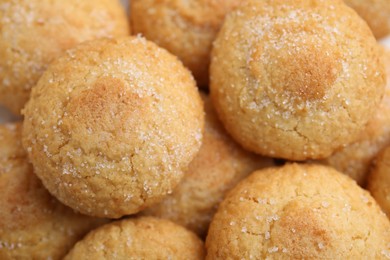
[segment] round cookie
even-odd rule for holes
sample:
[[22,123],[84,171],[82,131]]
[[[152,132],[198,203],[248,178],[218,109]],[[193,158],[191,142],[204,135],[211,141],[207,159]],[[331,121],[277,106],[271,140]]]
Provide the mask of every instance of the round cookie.
[[379,39],[390,35],[390,1],[386,0],[344,0],[346,4],[353,8],[368,24],[373,32],[375,37]]
[[191,70],[200,87],[208,87],[209,75],[210,54],[213,42],[223,22],[225,15],[239,5],[243,1],[239,0],[188,0],[130,0],[130,17],[132,26],[134,33],[141,33],[148,39],[155,42],[175,55]]
[[180,184],[175,189],[172,194],[168,196],[160,203],[142,211],[142,215],[152,215],[157,217],[169,219],[195,232],[201,237],[205,237],[210,222],[219,204],[222,200],[227,192],[240,181],[255,170],[273,165],[272,159],[260,157],[244,150],[228,136],[218,119],[210,100],[208,96],[203,96],[205,106],[206,118],[205,129],[202,146],[199,152],[189,166],[189,168]]
[[18,0],[5,0],[0,3],[0,102],[18,116],[29,98],[31,90],[47,67],[54,59],[65,51],[81,42],[98,38],[125,36],[129,34],[129,27],[126,15],[123,8],[118,0],[101,0],[89,1],[69,0],[65,1],[59,0],[34,0],[30,1]]
[[114,218],[135,213],[148,206],[159,201],[175,187],[181,179],[185,170],[200,148],[204,121],[203,105],[194,80],[189,72],[176,57],[154,44],[140,37],[127,37],[113,40],[103,39],[85,43],[71,50],[51,64],[33,89],[31,98],[24,111],[25,118],[23,136],[23,142],[38,176],[49,191],[65,204],[85,214]]
[[221,204],[211,223],[206,243],[207,259],[381,259],[390,256],[390,223],[369,193],[358,186],[353,180],[331,168],[319,165],[310,165],[288,164],[286,166],[256,171],[230,191],[226,198]]
[[203,243],[196,235],[182,227],[167,220],[160,219],[149,217],[142,217],[144,218],[129,219],[113,222],[97,229],[89,233],[84,239],[77,243],[64,260],[81,259],[186,259],[190,260],[194,259],[204,259],[204,248]]
[[390,217],[390,161],[390,147],[386,147],[376,159],[374,166],[371,172],[368,177],[368,189],[381,207],[384,212]]
[[384,97],[381,102],[375,113],[368,123],[364,130],[356,141],[336,152],[326,159],[317,162],[332,166],[339,171],[348,175],[355,180],[361,185],[364,185],[371,164],[373,160],[378,154],[382,150],[387,146],[390,145],[390,51],[384,49],[384,57],[387,75],[387,84]]
[[383,63],[380,59],[380,51],[375,39],[364,21],[341,1],[304,0],[300,1],[265,0],[263,1],[249,1],[228,15],[214,44],[210,69],[211,79],[211,96],[219,116],[230,134],[245,148],[263,155],[292,160],[318,159],[328,157],[337,149],[355,140],[379,104],[384,92],[385,76]]
[[40,181],[33,173],[32,166],[28,163],[27,156],[21,144],[21,123],[0,125],[0,259],[62,259],[72,246],[90,230],[107,221],[100,219],[96,219],[78,214],[61,204],[49,194]]

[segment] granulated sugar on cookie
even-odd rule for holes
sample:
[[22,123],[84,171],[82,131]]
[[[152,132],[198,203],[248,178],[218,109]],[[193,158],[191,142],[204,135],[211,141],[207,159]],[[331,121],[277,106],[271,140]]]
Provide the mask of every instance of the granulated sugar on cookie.
[[160,200],[178,184],[189,164],[200,148],[204,121],[203,105],[194,80],[190,73],[177,58],[150,42],[141,37],[129,37],[112,40],[98,40],[85,43],[71,50],[51,64],[32,92],[32,96],[24,111],[23,143],[28,153],[36,173],[47,189],[63,203],[85,214],[95,216],[116,218],[135,213]]

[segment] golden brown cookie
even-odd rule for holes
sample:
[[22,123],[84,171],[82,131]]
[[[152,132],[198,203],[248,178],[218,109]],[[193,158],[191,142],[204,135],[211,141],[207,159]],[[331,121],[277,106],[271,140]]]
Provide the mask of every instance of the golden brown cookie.
[[342,1],[334,0],[325,1],[321,0],[265,0],[263,1],[249,1],[227,16],[214,45],[210,70],[211,76],[211,96],[219,116],[230,134],[241,144],[248,149],[263,155],[293,160],[300,160],[326,158],[337,149],[355,140],[379,104],[384,92],[385,78],[383,62],[379,59],[380,53],[377,43],[366,23],[351,9],[346,6]]
[[383,259],[390,256],[390,223],[369,193],[361,188],[350,178],[329,167],[317,165],[308,165],[290,164],[279,168],[270,168],[253,173],[232,190],[221,204],[211,223],[206,243],[207,259]]
[[376,159],[374,166],[371,172],[368,177],[368,189],[381,207],[384,212],[390,217],[390,147],[386,147]]
[[97,40],[80,45],[52,63],[32,91],[32,96],[24,111],[24,147],[29,151],[29,155],[36,172],[50,192],[65,204],[85,214],[115,218],[134,213],[160,200],[176,186],[183,176],[183,173],[200,148],[204,121],[203,105],[194,80],[178,59],[163,49],[141,37],[127,37],[113,40]]
[[189,166],[189,168],[180,184],[176,187],[172,194],[168,196],[160,203],[149,208],[141,213],[145,215],[152,215],[158,217],[169,219],[188,228],[202,237],[206,235],[209,224],[218,206],[228,191],[249,174],[256,170],[274,165],[272,159],[266,158],[252,154],[244,150],[231,139],[227,134],[218,119],[210,100],[208,96],[203,96],[205,107],[206,116],[205,131],[202,145],[200,151]]
[[144,218],[129,219],[113,222],[97,229],[89,233],[84,239],[77,243],[64,260],[93,259],[184,259],[189,260],[204,259],[205,253],[203,243],[195,234],[178,225],[166,220],[149,217],[142,217]]
[[390,50],[384,50],[384,57],[387,75],[387,84],[384,97],[381,102],[375,113],[368,123],[364,130],[356,141],[338,151],[326,159],[317,162],[335,167],[334,168],[348,175],[355,180],[361,185],[364,185],[371,163],[381,150],[390,144]]
[[28,163],[26,154],[22,147],[21,140],[21,123],[0,125],[0,259],[61,259],[79,239],[91,229],[105,222],[105,220],[92,218],[78,214],[61,204],[49,194],[40,181],[33,173],[32,166]]
[[118,0],[99,0],[89,1],[69,0],[65,1],[59,0],[1,0],[0,6],[0,103],[8,108],[14,113],[18,115],[29,98],[31,89],[36,83],[49,64],[58,56],[66,50],[83,41],[104,37],[112,37],[125,36],[129,34],[129,27],[125,13]]
[[367,22],[377,39],[390,35],[390,0],[343,0],[351,7]]
[[134,33],[141,33],[148,39],[155,42],[175,55],[191,70],[200,87],[208,87],[209,75],[210,54],[213,42],[223,22],[225,15],[240,4],[243,0],[137,0],[130,0],[130,17],[132,26]]

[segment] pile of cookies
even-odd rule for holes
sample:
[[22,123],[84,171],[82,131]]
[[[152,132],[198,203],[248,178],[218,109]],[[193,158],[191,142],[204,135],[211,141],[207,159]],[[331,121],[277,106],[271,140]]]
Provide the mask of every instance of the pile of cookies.
[[0,259],[322,259],[390,259],[390,125],[390,50],[377,42],[390,33],[390,2],[386,0],[355,1],[327,0],[131,0],[129,18],[118,0],[75,1],[43,0],[38,1],[0,0],[0,103],[23,120],[0,125]]

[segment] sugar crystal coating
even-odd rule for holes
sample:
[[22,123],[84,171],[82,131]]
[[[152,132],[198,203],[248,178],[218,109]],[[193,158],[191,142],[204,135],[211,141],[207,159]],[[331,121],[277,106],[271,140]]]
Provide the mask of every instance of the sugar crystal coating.
[[204,119],[202,103],[194,81],[190,74],[176,58],[164,50],[140,37],[129,37],[112,40],[107,39],[88,42],[70,50],[50,66],[33,90],[31,99],[25,108],[24,135],[24,147],[31,147],[29,155],[36,172],[50,192],[67,205],[85,214],[115,218],[134,213],[159,200],[174,188],[183,176],[183,172],[197,152],[201,144]]
[[314,165],[289,164],[283,167],[263,169],[255,172],[232,189],[221,204],[211,223],[206,243],[207,255],[206,259],[250,259],[250,255],[255,259],[353,259],[357,258],[374,259],[383,259],[383,252],[388,252],[390,248],[390,223],[370,194],[361,188],[350,178],[329,167]]
[[382,56],[385,61],[387,76],[387,83],[384,97],[367,124],[356,141],[344,147],[337,151],[329,157],[318,162],[334,167],[335,169],[348,175],[355,180],[361,185],[365,185],[368,174],[373,161],[384,148],[390,145],[390,50],[383,49],[384,52]]
[[354,141],[377,107],[384,93],[385,79],[384,66],[379,58],[380,52],[376,41],[367,25],[356,13],[340,1],[307,0],[301,1],[270,1],[249,1],[228,15],[214,44],[210,71],[211,75],[211,96],[221,119],[230,134],[244,147],[260,154],[294,160],[325,158],[342,146]]

